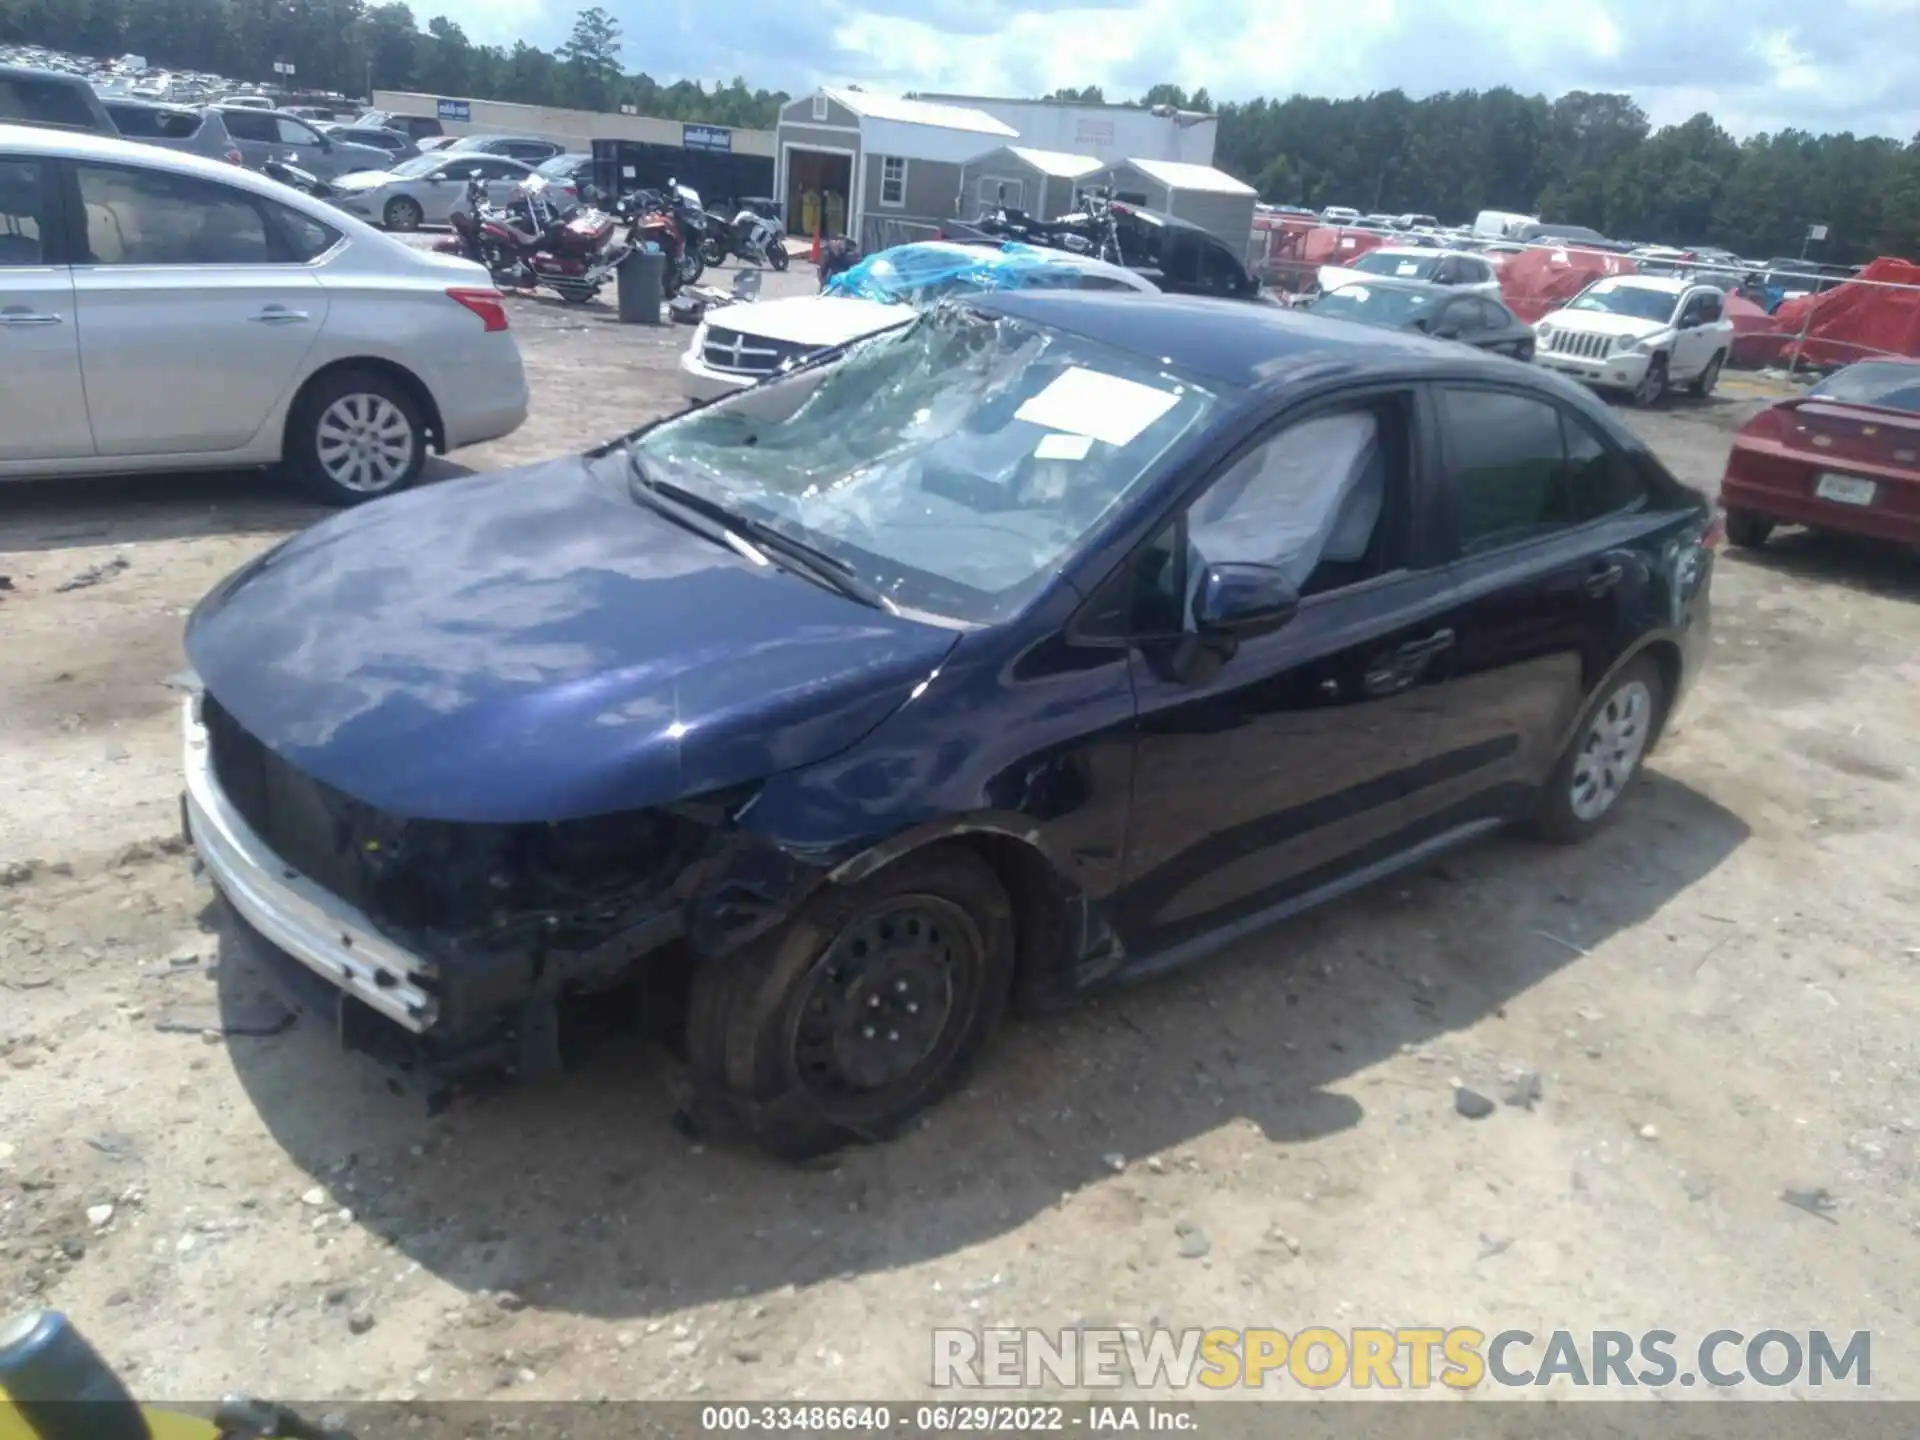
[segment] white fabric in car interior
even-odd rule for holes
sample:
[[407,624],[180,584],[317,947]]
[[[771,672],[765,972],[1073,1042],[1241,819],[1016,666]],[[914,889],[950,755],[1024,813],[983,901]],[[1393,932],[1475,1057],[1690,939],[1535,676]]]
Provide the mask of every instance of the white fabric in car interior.
[[1194,505],[1189,515],[1190,576],[1212,563],[1257,563],[1281,569],[1297,588],[1303,586],[1323,557],[1354,561],[1364,556],[1384,496],[1384,463],[1376,416],[1368,410],[1317,417],[1292,427],[1244,457]]

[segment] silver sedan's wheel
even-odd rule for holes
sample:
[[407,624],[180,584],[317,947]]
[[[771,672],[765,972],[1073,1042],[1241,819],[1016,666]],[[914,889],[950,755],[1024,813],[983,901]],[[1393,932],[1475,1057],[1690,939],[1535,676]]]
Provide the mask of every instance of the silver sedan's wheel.
[[370,497],[403,486],[415,468],[415,455],[420,442],[412,422],[399,406],[380,394],[362,392],[339,396],[321,413],[316,430],[315,444],[320,468],[327,478],[347,491]]
[[1634,680],[1615,689],[1590,719],[1573,763],[1568,804],[1575,817],[1584,822],[1595,823],[1612,808],[1636,771],[1647,746],[1653,719],[1654,701],[1646,684]]
[[429,419],[417,397],[396,377],[374,371],[349,369],[325,373],[305,388],[290,414],[285,451],[289,471],[318,499],[334,505],[353,505],[401,490],[415,482],[424,466],[432,438]]

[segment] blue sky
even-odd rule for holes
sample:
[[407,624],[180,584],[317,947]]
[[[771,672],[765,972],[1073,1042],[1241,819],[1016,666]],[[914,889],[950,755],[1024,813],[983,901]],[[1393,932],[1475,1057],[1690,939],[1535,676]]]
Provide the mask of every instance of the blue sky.
[[[1627,91],[1661,124],[1707,109],[1738,134],[1786,126],[1912,137],[1920,128],[1920,0],[1396,0],[910,0],[602,0],[626,29],[625,64],[663,78],[728,79],[801,92],[821,83],[1011,95],[1095,82],[1120,99],[1165,79],[1227,100],[1295,92],[1345,97],[1398,86],[1412,94],[1504,84],[1552,95],[1575,89]],[[446,10],[477,40],[560,42],[581,0],[447,0]],[[437,12],[431,0],[415,0],[422,18]]]

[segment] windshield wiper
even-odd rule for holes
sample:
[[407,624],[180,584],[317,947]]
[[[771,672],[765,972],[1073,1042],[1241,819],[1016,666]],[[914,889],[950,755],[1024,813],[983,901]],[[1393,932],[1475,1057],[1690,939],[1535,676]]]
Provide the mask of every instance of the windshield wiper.
[[637,451],[626,445],[633,489],[655,502],[662,501],[708,521],[720,530],[718,537],[750,552],[771,552],[787,562],[785,566],[853,600],[888,613],[899,613],[897,605],[862,577],[846,561],[725,504],[652,473]]

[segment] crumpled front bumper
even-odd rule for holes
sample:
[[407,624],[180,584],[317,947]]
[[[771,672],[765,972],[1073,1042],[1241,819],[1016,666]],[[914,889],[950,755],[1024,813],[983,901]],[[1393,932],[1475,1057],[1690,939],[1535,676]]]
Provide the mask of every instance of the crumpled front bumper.
[[428,1032],[438,1017],[434,965],[384,936],[363,913],[301,875],[268,848],[222,792],[213,768],[208,735],[199,717],[199,696],[187,700],[184,713],[185,819],[189,838],[212,880],[240,916],[268,942],[367,1007],[414,1035]]

